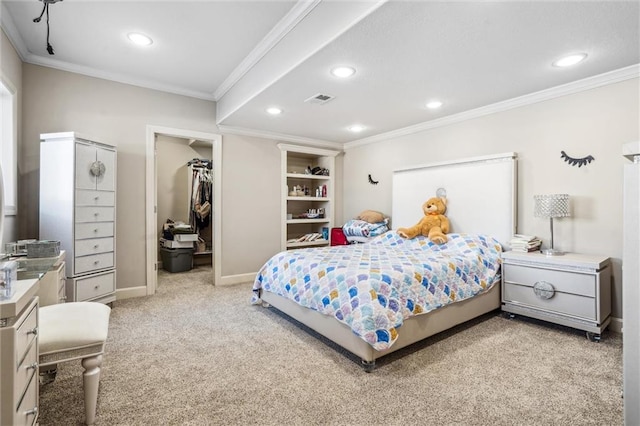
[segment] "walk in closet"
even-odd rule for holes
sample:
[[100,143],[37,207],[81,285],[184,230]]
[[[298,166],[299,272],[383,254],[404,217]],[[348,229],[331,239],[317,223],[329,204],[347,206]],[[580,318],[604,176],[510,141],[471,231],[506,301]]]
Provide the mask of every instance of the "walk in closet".
[[[158,235],[162,237],[168,221],[178,224],[190,225],[194,236],[175,238],[182,240],[170,243],[160,241],[158,259],[163,259],[162,255],[170,246],[172,250],[190,250],[189,255],[193,257],[193,266],[212,265],[213,243],[213,218],[215,213],[213,207],[213,174],[212,144],[208,142],[162,135],[158,135],[156,141],[157,193],[157,223]],[[167,270],[172,270],[163,266]]]

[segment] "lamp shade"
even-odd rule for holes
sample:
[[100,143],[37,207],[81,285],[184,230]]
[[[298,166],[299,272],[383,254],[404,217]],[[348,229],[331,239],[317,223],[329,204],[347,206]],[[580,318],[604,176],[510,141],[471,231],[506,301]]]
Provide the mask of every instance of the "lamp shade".
[[534,198],[535,203],[534,210],[534,217],[540,217],[551,218],[566,217],[570,216],[569,205],[569,194],[550,194],[548,195],[535,195]]

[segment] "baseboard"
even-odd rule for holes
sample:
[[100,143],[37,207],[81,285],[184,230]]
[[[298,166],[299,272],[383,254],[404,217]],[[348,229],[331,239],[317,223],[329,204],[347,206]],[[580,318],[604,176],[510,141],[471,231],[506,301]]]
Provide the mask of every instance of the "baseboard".
[[621,333],[623,332],[623,319],[621,318],[612,317],[610,322],[609,329],[614,332]]
[[253,283],[255,279],[257,272],[249,273],[235,275],[223,276],[221,277],[221,281],[219,285],[225,286],[226,285],[232,285],[242,283],[249,283],[247,282]]
[[147,296],[147,286],[139,286],[137,287],[133,287],[120,289],[116,289],[116,300],[124,300],[124,299],[140,297]]

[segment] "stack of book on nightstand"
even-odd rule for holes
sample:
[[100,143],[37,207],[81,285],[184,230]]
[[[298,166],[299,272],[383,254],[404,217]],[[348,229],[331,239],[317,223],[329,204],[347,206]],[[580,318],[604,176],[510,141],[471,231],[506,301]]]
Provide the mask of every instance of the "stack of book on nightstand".
[[513,251],[522,252],[529,252],[538,251],[541,245],[541,239],[535,236],[532,236],[520,234],[515,234],[510,241],[510,246]]

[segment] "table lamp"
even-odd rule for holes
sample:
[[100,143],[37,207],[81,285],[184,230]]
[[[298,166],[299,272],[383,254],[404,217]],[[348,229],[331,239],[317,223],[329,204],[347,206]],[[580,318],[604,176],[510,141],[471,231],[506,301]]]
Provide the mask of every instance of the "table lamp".
[[554,248],[553,225],[554,218],[566,217],[570,217],[569,204],[569,194],[550,194],[548,195],[535,195],[534,198],[535,203],[534,212],[534,217],[542,217],[550,219],[551,243],[550,248],[541,250],[542,253],[549,256],[562,255],[565,253]]

